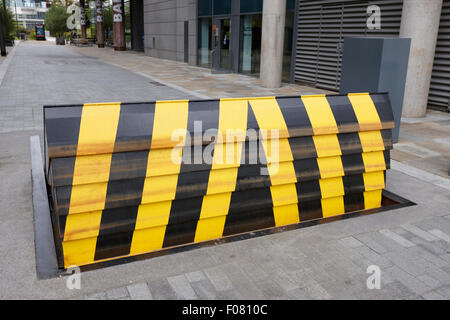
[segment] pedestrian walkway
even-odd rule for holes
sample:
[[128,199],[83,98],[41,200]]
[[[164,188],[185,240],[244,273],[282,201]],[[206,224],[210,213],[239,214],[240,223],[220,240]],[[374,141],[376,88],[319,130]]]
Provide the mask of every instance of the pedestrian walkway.
[[[67,277],[42,280],[36,280],[30,171],[29,137],[38,134],[42,136],[42,105],[79,103],[105,101],[149,101],[157,99],[181,99],[192,98],[199,94],[195,90],[188,96],[186,89],[178,90],[139,74],[80,53],[77,48],[36,43],[26,41],[16,48],[0,89],[0,214],[0,299],[239,299],[450,299],[450,191],[433,183],[420,180],[399,170],[390,170],[387,174],[387,189],[417,203],[416,206],[235,242],[183,252],[82,273],[80,290],[69,290],[66,285]],[[368,267],[375,265],[381,269],[381,289],[367,288]],[[411,133],[418,137],[422,133],[411,128]],[[211,84],[217,84],[215,75],[211,75]],[[243,80],[245,76],[231,75]],[[306,88],[297,94],[308,93]],[[163,64],[158,60],[151,60],[156,64]],[[188,74],[191,67],[184,65]],[[433,135],[440,130],[427,132]]]
[[263,88],[260,83],[259,78],[233,73],[216,72],[206,68],[198,67],[179,62],[155,58],[147,56],[144,53],[131,51],[117,52],[110,48],[99,49],[95,47],[74,47],[73,50],[84,55],[125,68],[131,71],[157,79],[162,82],[178,86],[208,98],[244,97],[253,96],[270,96],[331,93],[330,91],[303,86],[296,84],[283,83],[282,87],[277,89]]

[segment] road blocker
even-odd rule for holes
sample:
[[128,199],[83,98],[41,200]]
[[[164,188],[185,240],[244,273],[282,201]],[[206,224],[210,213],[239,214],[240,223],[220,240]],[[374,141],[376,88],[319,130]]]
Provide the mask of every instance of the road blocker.
[[45,176],[48,190],[52,224],[59,267],[85,266],[111,260],[137,256],[176,247],[198,244],[246,233],[348,216],[355,212],[363,212],[381,207],[386,181],[386,170],[390,168],[390,154],[394,122],[388,93],[358,93],[345,95],[323,95],[284,97],[267,97],[190,101],[186,100],[139,103],[103,103],[44,107]]

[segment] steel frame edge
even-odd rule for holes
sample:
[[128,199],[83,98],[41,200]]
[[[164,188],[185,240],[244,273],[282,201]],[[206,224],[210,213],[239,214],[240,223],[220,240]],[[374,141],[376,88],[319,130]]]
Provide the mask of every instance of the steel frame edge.
[[39,136],[30,136],[31,173],[32,191],[33,215],[36,271],[38,280],[53,278],[57,276],[62,272],[58,265],[57,257],[50,210],[45,177]]

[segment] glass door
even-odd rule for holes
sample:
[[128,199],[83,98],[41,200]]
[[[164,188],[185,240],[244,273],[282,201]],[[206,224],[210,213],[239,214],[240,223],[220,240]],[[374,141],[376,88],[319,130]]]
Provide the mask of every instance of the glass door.
[[220,22],[220,28],[219,32],[220,36],[219,38],[220,58],[220,69],[227,70],[231,69],[230,56],[230,19],[221,19]]
[[221,70],[230,70],[232,66],[231,57],[231,22],[230,18],[215,18],[214,16],[213,21],[212,32],[213,38],[213,44],[212,65],[214,69]]

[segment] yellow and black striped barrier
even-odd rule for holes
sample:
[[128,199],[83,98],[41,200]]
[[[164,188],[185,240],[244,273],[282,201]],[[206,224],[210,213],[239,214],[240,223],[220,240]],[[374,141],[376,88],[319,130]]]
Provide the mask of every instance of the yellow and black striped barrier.
[[194,101],[159,101],[148,103],[110,103],[44,107],[44,115],[47,182],[50,190],[54,228],[60,252],[60,266],[83,265],[160,250],[166,248],[211,240],[240,233],[293,224],[380,207],[385,181],[385,171],[389,168],[394,122],[388,94],[350,94],[230,99]]

